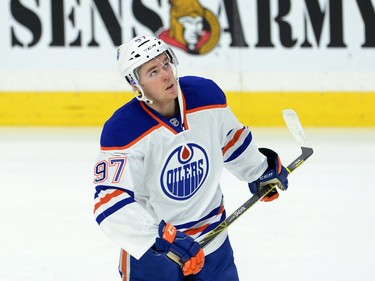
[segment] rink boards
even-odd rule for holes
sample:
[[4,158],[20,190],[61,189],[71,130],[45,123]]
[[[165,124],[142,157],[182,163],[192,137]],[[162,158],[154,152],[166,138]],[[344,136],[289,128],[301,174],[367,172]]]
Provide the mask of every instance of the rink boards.
[[[0,21],[4,34],[0,43],[0,126],[101,126],[114,110],[132,98],[131,89],[119,74],[116,63],[116,47],[137,35],[154,35],[166,40],[172,47],[179,61],[178,76],[195,75],[212,79],[226,92],[230,106],[244,124],[258,126],[282,126],[281,109],[292,108],[297,110],[305,126],[319,126],[360,127],[375,126],[375,54],[375,26],[374,1],[342,1],[318,0],[300,1],[254,0],[244,1],[196,0],[176,1],[122,1],[118,0],[102,1],[67,1],[2,1],[0,5]],[[182,25],[187,18],[193,25]]]
[[[337,92],[322,93],[312,92],[239,92],[227,91],[227,96],[229,105],[244,125],[255,126],[281,126],[283,122],[280,113],[282,109],[292,108],[297,111],[305,126],[340,127],[375,127],[375,92],[347,92],[343,93]],[[0,125],[7,126],[101,126],[117,108],[132,98],[133,94],[129,92],[82,92],[78,93],[66,92],[6,92],[0,94],[1,113],[0,118]]]

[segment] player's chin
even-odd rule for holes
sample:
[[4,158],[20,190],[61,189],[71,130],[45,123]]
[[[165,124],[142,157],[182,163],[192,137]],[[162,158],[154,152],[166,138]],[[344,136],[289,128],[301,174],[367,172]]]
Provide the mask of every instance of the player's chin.
[[165,94],[168,98],[174,99],[177,98],[178,94],[176,87],[171,87],[173,88],[166,89]]

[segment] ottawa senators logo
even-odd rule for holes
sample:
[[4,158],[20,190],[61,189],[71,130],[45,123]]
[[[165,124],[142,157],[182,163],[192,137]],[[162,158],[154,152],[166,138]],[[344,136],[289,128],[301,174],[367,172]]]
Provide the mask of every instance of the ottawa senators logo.
[[208,175],[209,165],[207,154],[205,150],[200,146],[194,143],[190,143],[186,145],[177,147],[169,156],[162,170],[160,181],[163,192],[169,197],[176,200],[186,200],[195,194],[204,183]]
[[220,36],[220,26],[217,18],[211,11],[205,8],[196,0],[170,0],[171,7],[170,12],[170,28],[162,31],[158,37],[168,44],[179,48],[191,54],[204,54],[210,52],[216,45]]

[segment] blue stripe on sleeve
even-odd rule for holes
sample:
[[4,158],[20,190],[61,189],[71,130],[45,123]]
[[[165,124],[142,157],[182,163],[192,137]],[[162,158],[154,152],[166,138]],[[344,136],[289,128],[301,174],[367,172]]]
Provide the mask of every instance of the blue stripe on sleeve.
[[252,140],[252,135],[250,132],[246,137],[244,141],[232,154],[229,158],[224,161],[224,162],[228,162],[232,161],[242,154],[247,148],[250,144]]
[[99,225],[103,220],[123,207],[127,205],[135,202],[133,198],[129,197],[118,202],[111,207],[107,209],[99,215],[97,216],[96,220]]

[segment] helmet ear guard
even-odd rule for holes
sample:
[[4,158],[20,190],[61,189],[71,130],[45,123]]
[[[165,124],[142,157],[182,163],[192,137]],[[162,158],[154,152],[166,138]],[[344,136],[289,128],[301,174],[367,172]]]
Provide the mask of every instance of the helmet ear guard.
[[129,75],[130,76],[125,76],[126,81],[131,85],[135,86],[137,84],[133,78]]

